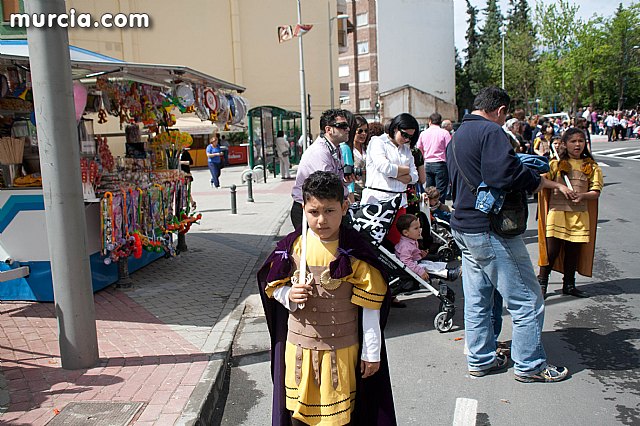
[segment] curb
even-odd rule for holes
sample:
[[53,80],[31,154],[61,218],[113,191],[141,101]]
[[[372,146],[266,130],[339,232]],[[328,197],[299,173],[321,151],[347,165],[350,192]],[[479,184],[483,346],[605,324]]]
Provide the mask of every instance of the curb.
[[[231,295],[222,311],[229,313],[213,327],[205,345],[205,350],[211,350],[211,356],[200,381],[192,393],[187,404],[180,417],[173,425],[179,426],[202,426],[211,424],[215,414],[215,410],[223,388],[225,378],[229,371],[233,343],[246,308],[247,298],[255,292],[256,287],[247,284],[254,283],[255,274],[272,248],[270,243],[277,238],[282,227],[289,216],[288,206],[279,216],[269,234],[264,236],[264,246],[259,257],[251,268],[251,272],[243,287]],[[216,342],[214,347],[207,348],[209,342]]]

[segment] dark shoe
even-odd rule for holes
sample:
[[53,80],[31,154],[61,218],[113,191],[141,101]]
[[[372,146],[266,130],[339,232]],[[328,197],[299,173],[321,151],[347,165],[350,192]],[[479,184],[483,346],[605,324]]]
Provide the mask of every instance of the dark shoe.
[[462,271],[460,266],[458,266],[454,268],[447,268],[447,280],[450,281],[456,281],[462,275]]
[[558,382],[563,380],[567,378],[569,372],[566,367],[558,367],[551,365],[547,365],[543,370],[533,375],[529,376],[515,375],[515,379],[520,382],[527,383],[541,382],[545,383],[549,383]]
[[564,286],[562,292],[564,295],[568,295],[573,296],[579,298],[587,298],[590,296],[585,292],[577,289],[574,284],[574,286]]
[[498,355],[502,355],[506,357],[510,357],[511,351],[509,344],[506,342],[498,342],[497,345],[496,354]]
[[540,285],[543,297],[545,299],[547,298],[548,280],[548,278],[543,278],[539,276],[538,277],[538,281]]
[[579,290],[575,287],[575,277],[569,278],[565,277],[563,280],[563,286],[562,293],[565,295],[569,295],[580,298],[586,298],[590,297],[584,292]]
[[503,371],[508,368],[508,358],[501,354],[497,354],[495,362],[493,366],[483,370],[475,371],[469,371],[469,374],[474,377],[481,377]]
[[405,308],[407,307],[406,303],[403,302],[394,297],[391,302],[391,306],[397,308]]

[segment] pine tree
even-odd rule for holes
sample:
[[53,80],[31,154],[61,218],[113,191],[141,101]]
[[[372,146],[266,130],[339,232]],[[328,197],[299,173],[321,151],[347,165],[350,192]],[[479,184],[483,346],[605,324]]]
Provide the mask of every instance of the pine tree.
[[535,94],[535,86],[537,71],[537,56],[535,48],[536,43],[534,26],[531,19],[529,6],[527,0],[510,0],[510,10],[507,17],[505,40],[505,87],[512,97],[512,103],[514,107],[523,107],[528,113],[530,105],[529,101]]

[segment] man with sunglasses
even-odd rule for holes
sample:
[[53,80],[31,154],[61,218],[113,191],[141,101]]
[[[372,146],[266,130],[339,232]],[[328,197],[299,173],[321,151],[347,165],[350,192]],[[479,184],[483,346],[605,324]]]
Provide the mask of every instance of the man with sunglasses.
[[323,112],[320,119],[320,129],[324,134],[317,138],[306,150],[302,156],[296,172],[296,181],[291,193],[293,200],[291,211],[291,221],[295,229],[302,228],[302,186],[307,177],[316,171],[327,171],[332,172],[340,176],[343,182],[345,200],[348,196],[348,190],[347,185],[353,181],[353,176],[345,177],[343,171],[343,163],[340,150],[340,143],[349,141],[350,125],[348,121],[349,112],[341,109],[331,109]]

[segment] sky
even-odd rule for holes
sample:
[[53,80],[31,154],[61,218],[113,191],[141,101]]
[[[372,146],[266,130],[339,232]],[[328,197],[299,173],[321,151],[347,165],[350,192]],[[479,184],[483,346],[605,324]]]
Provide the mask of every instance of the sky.
[[[585,20],[596,14],[607,17],[612,16],[620,3],[624,6],[628,6],[635,2],[632,0],[583,0],[572,2],[579,5],[578,15]],[[454,11],[455,43],[456,47],[461,54],[463,49],[466,48],[465,34],[468,26],[467,22],[466,4],[466,0],[454,0]],[[480,10],[486,7],[487,0],[471,0],[471,4]],[[508,11],[508,0],[499,0],[500,10],[504,17]],[[535,9],[536,0],[528,0],[532,13]],[[548,4],[556,3],[556,0],[541,0],[543,3]],[[484,15],[481,10],[478,16],[480,20],[484,19]],[[483,23],[481,21],[479,27],[482,27]]]

